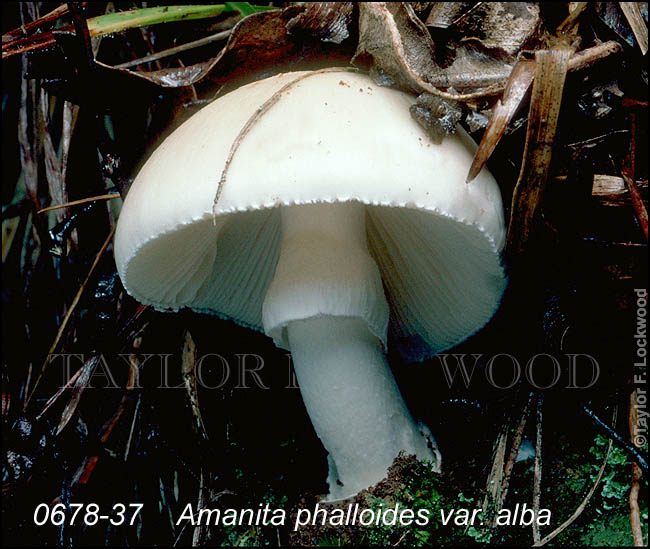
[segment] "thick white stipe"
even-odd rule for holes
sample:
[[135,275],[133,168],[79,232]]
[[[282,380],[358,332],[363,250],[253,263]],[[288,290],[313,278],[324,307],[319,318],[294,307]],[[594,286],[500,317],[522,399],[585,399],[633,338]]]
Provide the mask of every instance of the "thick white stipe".
[[386,476],[387,469],[401,450],[439,464],[439,454],[432,439],[427,440],[407,409],[383,352],[388,316],[388,309],[378,270],[367,249],[364,206],[356,203],[297,206],[282,209],[282,241],[279,261],[264,304],[263,313],[265,330],[277,343],[290,349],[302,396],[315,429],[329,455],[329,501],[347,498],[376,483]]
[[306,407],[318,436],[329,453],[329,502],[353,496],[361,490],[377,483],[386,476],[388,468],[401,450],[439,464],[439,455],[430,449],[425,438],[407,408],[377,339],[369,331],[364,322],[358,319],[326,316],[291,323],[288,328],[289,337],[296,375]]

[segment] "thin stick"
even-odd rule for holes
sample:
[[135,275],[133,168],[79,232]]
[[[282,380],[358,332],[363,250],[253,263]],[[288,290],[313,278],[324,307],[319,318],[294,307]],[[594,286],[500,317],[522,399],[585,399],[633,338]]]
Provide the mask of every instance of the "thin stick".
[[[574,54],[570,59],[568,65],[568,71],[575,71],[583,69],[613,54],[622,52],[622,46],[614,41],[608,41]],[[424,87],[425,91],[449,100],[462,101],[467,101],[500,94],[505,90],[508,81],[507,78],[476,91],[462,94],[456,94],[443,91],[430,85]]]
[[[85,54],[85,69],[89,69],[93,67],[94,63],[94,58],[91,41],[91,37],[86,17],[83,8],[76,2],[68,2],[70,11],[73,16],[73,23],[77,40],[79,40],[83,46]],[[82,66],[78,66],[79,70],[81,70]]]
[[[197,511],[200,511],[204,508],[205,504],[204,489],[205,491],[204,480],[204,475],[202,467],[200,473],[199,494],[198,492]],[[201,545],[201,540],[203,532],[203,524],[200,520],[199,523],[195,528],[193,534],[192,542],[192,546],[197,546]]]
[[[490,473],[487,480],[485,491],[485,495],[483,500],[482,509],[488,509],[491,503],[495,506],[495,511],[489,522],[490,527],[493,528],[498,511],[496,507],[500,498],[500,490],[502,485],[505,456],[507,441],[507,424],[499,434],[494,445],[494,457]],[[465,534],[471,525],[467,525],[463,533]]]
[[646,238],[648,241],[648,216],[646,208],[635,181],[636,161],[636,114],[630,111],[630,138],[628,152],[624,161],[622,172],[623,178],[628,188],[637,219]]
[[100,260],[111,241],[115,232],[115,228],[112,229],[98,253],[90,269],[86,278],[80,287],[67,312],[63,320],[55,338],[45,358],[41,371],[25,404],[23,410],[26,409],[35,393],[38,386],[49,364],[49,358],[56,348],[75,309],[82,295]]
[[[540,394],[537,401],[536,418],[536,439],[534,465],[533,496],[533,510],[535,519],[538,518],[541,500],[542,457],[542,422],[543,418],[542,413],[544,395]],[[534,542],[539,542],[541,538],[538,521],[534,520],[532,526]]]
[[[221,4],[204,6],[161,6],[149,8],[144,8],[107,14],[87,19],[88,32],[91,37],[117,33],[128,29],[164,23],[216,17],[224,12],[234,11]],[[2,59],[22,53],[50,48],[56,45],[56,40],[51,30],[2,43]],[[70,31],[76,27],[72,25],[67,25],[58,29],[61,33]],[[81,7],[86,3],[81,3]]]
[[135,66],[167,57],[211,43],[220,40],[227,38],[232,33],[232,29],[228,29],[228,30],[217,33],[207,37],[151,54],[144,57],[113,66],[113,68],[120,69],[130,68]]
[[505,502],[508,490],[509,484],[515,461],[520,449],[525,427],[529,413],[529,409],[532,398],[532,392],[529,396],[521,415],[513,437],[513,441],[508,459],[505,464],[503,478],[499,500],[497,502],[496,510],[497,514],[502,509]]
[[580,70],[588,66],[613,54],[619,53],[623,51],[622,45],[615,41],[608,41],[596,46],[586,49],[574,54],[570,59],[568,65],[568,70],[571,71]]
[[[628,499],[630,511],[630,525],[633,537],[634,546],[640,547],[645,545],[643,541],[643,535],[638,498],[640,490],[640,481],[642,477],[642,470],[636,462],[632,462],[632,472],[631,485]],[[630,394],[629,400],[628,427],[632,442],[634,443],[639,423],[638,412],[637,389]]]
[[557,34],[567,34],[574,29],[578,19],[583,12],[588,6],[588,2],[576,2],[574,8],[571,12],[557,28]]
[[[534,543],[533,547],[543,546],[554,538],[574,522],[583,511],[596,490],[604,473],[612,446],[613,442],[610,437],[606,452],[598,474],[594,483],[577,509],[568,519],[552,532],[539,541]],[[613,415],[613,423],[615,423],[617,412],[617,408],[615,408]]]
[[[17,28],[2,35],[2,44],[4,45],[27,36],[32,32],[55,21],[69,12],[69,8],[67,4],[63,4],[41,17],[33,21],[27,23]],[[88,2],[83,2],[81,6],[85,6]]]
[[602,420],[590,409],[584,405],[581,408],[590,418],[603,434],[618,444],[617,445],[627,453],[629,457],[637,462],[637,463],[646,474],[648,473],[648,465],[646,460],[640,453],[635,446],[630,444],[624,439],[611,427]]
[[136,403],[133,415],[133,420],[132,420],[128,439],[126,445],[125,444],[124,456],[123,460],[126,462],[129,454],[131,442],[132,441],[135,427],[141,401],[141,397],[142,393],[138,393],[138,399]]
[[113,194],[108,194],[95,196],[68,202],[63,204],[55,205],[49,207],[43,208],[37,211],[38,214],[44,213],[50,211],[68,207],[86,203],[95,201],[104,200],[110,200],[120,198],[120,195],[116,193],[111,193]]

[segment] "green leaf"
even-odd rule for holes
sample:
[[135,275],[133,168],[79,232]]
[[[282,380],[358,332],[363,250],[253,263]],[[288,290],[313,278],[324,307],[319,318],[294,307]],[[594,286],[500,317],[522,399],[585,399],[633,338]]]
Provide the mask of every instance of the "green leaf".
[[230,11],[237,11],[244,17],[262,11],[272,10],[279,8],[272,6],[254,6],[247,2],[226,2],[225,4],[226,8]]
[[232,11],[232,8],[228,9],[224,4],[210,5],[164,6],[117,12],[87,19],[88,27],[91,36],[103,35],[155,24],[216,17],[225,11]]

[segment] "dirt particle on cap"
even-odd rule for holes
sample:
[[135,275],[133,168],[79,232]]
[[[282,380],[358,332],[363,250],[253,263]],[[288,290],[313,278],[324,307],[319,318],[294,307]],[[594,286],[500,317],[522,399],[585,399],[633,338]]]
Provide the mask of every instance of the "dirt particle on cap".
[[350,85],[346,82],[342,80],[340,80],[339,83],[339,85],[348,87],[349,89],[350,87]]

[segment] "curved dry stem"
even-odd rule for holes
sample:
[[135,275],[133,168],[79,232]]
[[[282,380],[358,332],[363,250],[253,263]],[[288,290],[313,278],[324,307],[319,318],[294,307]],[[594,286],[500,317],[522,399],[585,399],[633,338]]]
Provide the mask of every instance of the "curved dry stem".
[[[608,461],[613,442],[610,437],[605,455],[596,479],[594,483],[586,495],[582,502],[571,516],[563,523],[553,531],[539,541],[534,543],[533,547],[543,546],[557,536],[575,521],[585,509],[589,501],[595,492],[601,480]],[[612,423],[615,423],[617,414],[617,408],[614,408]]]
[[268,99],[251,115],[242,128],[233,142],[224,165],[218,184],[213,205],[213,220],[216,225],[216,208],[219,200],[222,193],[229,169],[235,154],[241,145],[244,139],[254,126],[279,100],[285,92],[299,82],[309,77],[325,73],[336,72],[359,72],[358,69],[351,67],[331,67],[303,74],[292,80],[283,86]]

